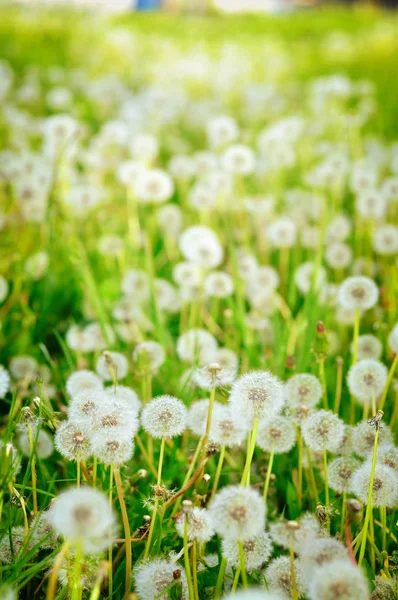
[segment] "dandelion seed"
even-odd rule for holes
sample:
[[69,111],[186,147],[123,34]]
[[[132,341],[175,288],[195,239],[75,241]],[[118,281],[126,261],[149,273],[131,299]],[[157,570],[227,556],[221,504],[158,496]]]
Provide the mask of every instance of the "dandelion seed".
[[325,259],[329,267],[336,269],[343,269],[348,268],[352,261],[352,251],[349,245],[339,242],[334,242],[326,247],[325,254]]
[[129,414],[133,413],[134,416],[138,415],[141,409],[142,404],[137,394],[134,390],[129,387],[125,386],[119,386],[119,384],[116,388],[112,387],[108,388],[105,388],[106,397],[109,401],[114,403],[118,408],[120,405],[121,412],[125,407]]
[[209,121],[206,128],[210,146],[216,148],[220,148],[235,141],[239,135],[239,129],[234,119],[228,116],[219,116]]
[[234,174],[243,176],[248,175],[254,170],[255,164],[255,154],[250,148],[242,144],[236,144],[227,148],[224,153],[221,160],[223,165],[226,170]]
[[138,365],[143,367],[144,370],[148,369],[152,371],[157,371],[160,366],[164,363],[165,357],[165,351],[161,345],[156,342],[152,341],[146,341],[138,344],[134,350],[133,355],[133,361],[139,364]]
[[69,460],[78,461],[85,460],[92,455],[92,451],[90,439],[86,432],[77,425],[69,421],[66,421],[60,424],[55,434],[54,440],[56,448],[63,456]]
[[182,401],[172,396],[162,395],[150,401],[143,409],[141,417],[143,427],[152,437],[157,438],[173,437],[182,434],[186,427],[187,415],[187,410]]
[[224,255],[223,249],[215,232],[207,227],[199,226],[193,226],[184,230],[180,236],[179,245],[181,252],[185,259],[205,269],[210,269],[218,267],[222,263]]
[[145,302],[149,300],[150,296],[150,287],[148,275],[145,271],[132,269],[127,272],[122,281],[122,290],[128,299],[140,302]]
[[304,295],[308,294],[312,286],[318,291],[322,289],[326,282],[326,271],[323,267],[319,267],[316,272],[317,273],[316,282],[314,279],[314,274],[315,264],[311,262],[305,262],[300,265],[296,270],[294,277],[296,285],[302,294]]
[[[243,445],[242,444],[247,435],[247,430],[245,429],[233,419],[233,415],[229,406],[221,405],[214,406],[213,411],[213,415],[209,437],[211,442],[221,446],[231,447]],[[204,422],[202,426],[203,435],[205,431],[206,423]]]
[[30,527],[32,538],[32,545],[40,544],[40,549],[45,549],[54,550],[59,545],[58,536],[54,530],[49,520],[49,511],[41,511],[33,520]]
[[33,357],[29,356],[21,355],[11,359],[9,368],[12,376],[17,380],[29,380],[33,379],[37,371],[38,366],[37,362]]
[[213,271],[207,275],[204,281],[204,290],[207,297],[225,298],[231,296],[234,290],[234,286],[232,278],[228,274],[221,271]]
[[92,451],[93,455],[102,463],[107,466],[112,465],[120,465],[130,460],[133,455],[134,449],[134,445],[131,439],[132,435],[131,432],[119,426],[114,432],[110,432],[105,435],[102,430],[92,435],[91,439]]
[[297,227],[294,221],[287,217],[280,217],[269,225],[267,232],[268,238],[272,246],[279,248],[289,248],[295,245],[297,233]]
[[246,541],[255,537],[264,530],[266,511],[263,500],[259,493],[251,488],[235,485],[226,487],[217,493],[209,508],[210,515],[213,521],[215,530],[222,538],[238,541]]
[[138,173],[133,185],[136,196],[139,202],[143,204],[161,204],[170,199],[174,191],[174,184],[172,179],[168,173],[160,169],[147,169]]
[[92,488],[72,488],[60,494],[48,512],[48,520],[56,532],[74,545],[81,544],[84,553],[91,553],[96,554],[108,548],[116,535],[116,521],[114,512],[108,501],[107,497],[101,492]]
[[[188,411],[187,418],[187,425],[195,435],[200,436],[205,435],[210,399],[195,401],[190,407]],[[222,409],[222,405],[215,401],[213,408],[213,421],[218,413],[218,411]]]
[[217,363],[212,363],[203,367],[195,369],[192,378],[193,382],[200,388],[203,389],[210,390],[216,387],[218,388],[228,386],[232,384],[235,378],[235,373],[223,368]]

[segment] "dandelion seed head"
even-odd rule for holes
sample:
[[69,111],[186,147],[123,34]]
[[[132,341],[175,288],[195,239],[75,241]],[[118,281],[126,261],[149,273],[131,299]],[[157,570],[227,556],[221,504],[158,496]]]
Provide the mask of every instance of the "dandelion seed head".
[[[80,563],[80,584],[83,590],[90,590],[94,587],[100,567],[101,556],[89,554],[85,554],[83,557],[79,557]],[[76,559],[74,551],[69,552],[68,560],[63,562],[58,574],[58,580],[62,586],[67,586],[76,573]]]
[[262,498],[256,490],[250,488],[237,485],[232,485],[224,488],[218,492],[209,507],[210,514],[213,521],[216,532],[223,538],[238,541],[236,540],[246,541],[254,537],[264,530],[266,513],[266,508]]
[[317,268],[317,275],[315,281],[314,272],[315,264],[311,262],[303,262],[296,270],[294,277],[295,282],[300,292],[304,295],[308,294],[312,287],[318,291],[322,291],[326,283],[326,270],[321,266]]
[[181,583],[181,600],[187,600],[188,596],[188,591],[185,570],[176,563],[165,559],[157,558],[137,565],[133,572],[137,592],[141,600],[152,600],[157,597],[160,600],[168,600],[168,591],[161,595],[162,591],[169,587],[179,576]]
[[267,234],[271,245],[277,248],[289,248],[295,245],[297,233],[297,227],[293,219],[286,217],[280,217],[268,226]]
[[234,285],[231,276],[226,273],[222,271],[213,271],[206,276],[204,282],[204,290],[207,297],[211,297],[224,298],[231,296],[234,290]]
[[334,242],[344,242],[350,234],[352,229],[352,224],[350,219],[345,215],[336,215],[329,224],[327,230],[327,241],[331,243]]
[[[17,556],[18,556],[22,548],[27,541],[26,539],[24,527],[22,526],[16,526],[11,528],[12,548],[10,542],[10,537],[8,533],[0,539],[0,562],[7,564],[12,564]],[[28,549],[31,544],[28,543],[27,545]]]
[[155,398],[148,403],[144,408],[141,414],[142,424],[144,428],[152,437],[157,438],[168,437],[170,438],[182,434],[186,427],[187,415],[187,410],[182,401],[172,396],[167,395],[163,395]]
[[66,458],[69,460],[78,461],[85,460],[92,455],[92,449],[90,439],[85,429],[70,421],[65,421],[60,424],[55,434],[54,440],[56,449]]
[[[201,436],[205,434],[207,419],[209,408],[210,399],[204,399],[192,403],[188,411],[187,418],[187,425],[192,432],[197,436]],[[213,421],[219,410],[221,410],[222,405],[215,400],[213,408]]]
[[217,235],[213,230],[203,226],[191,226],[183,231],[179,240],[179,246],[182,254],[186,260],[205,269],[210,269],[218,267],[222,263],[224,256],[224,252]]
[[33,357],[26,355],[21,355],[15,357],[11,359],[9,367],[12,376],[17,380],[25,380],[23,379],[31,380],[35,375],[37,371],[38,365],[37,361]]
[[[272,539],[268,533],[262,532],[252,539],[243,542],[243,547],[246,569],[250,572],[259,568],[270,559],[273,549]],[[223,539],[221,549],[222,554],[227,560],[230,565],[236,568],[240,567],[239,544],[236,540]]]
[[302,429],[302,434],[307,445],[314,451],[319,452],[326,450],[333,452],[337,451],[343,439],[344,433],[344,424],[340,418],[330,411],[326,410],[315,411],[303,422]]
[[217,149],[233,142],[239,137],[239,129],[234,119],[226,115],[213,118],[206,125],[207,134],[210,146]]
[[[265,575],[268,586],[270,592],[279,592],[285,600],[289,600],[291,597],[292,582],[291,571],[290,558],[285,556],[279,556],[270,562],[265,571]],[[296,587],[299,597],[305,594],[305,586],[303,574],[298,560],[295,560],[294,563],[296,583]]]
[[222,164],[227,171],[237,175],[245,176],[253,172],[255,165],[255,154],[249,147],[242,144],[236,144],[228,147],[224,152],[221,159]]
[[376,227],[374,232],[373,239],[373,245],[374,251],[378,254],[382,256],[392,256],[398,253],[398,227],[394,225],[390,224],[383,224]]
[[335,538],[324,537],[322,538],[314,538],[300,546],[299,555],[299,560],[303,573],[308,581],[310,580],[314,569],[322,566],[334,560],[348,560],[348,553],[345,546]]
[[124,428],[120,427],[113,432],[109,432],[104,436],[103,432],[99,431],[93,434],[91,438],[92,454],[97,457],[98,461],[107,466],[112,465],[120,465],[130,460],[133,455],[134,449],[134,445],[131,439],[131,433]]
[[285,384],[285,396],[289,405],[293,407],[298,405],[312,408],[316,406],[322,397],[322,387],[318,378],[313,375],[306,373],[300,373],[292,376]]
[[53,550],[59,545],[57,532],[56,534],[49,520],[49,511],[42,511],[33,519],[30,528],[32,539],[32,544],[35,545],[40,542],[40,548]]
[[374,359],[363,359],[352,366],[348,373],[347,382],[350,392],[356,399],[362,403],[369,402],[374,398],[376,399],[382,392],[387,381],[388,371],[384,364]]
[[217,363],[210,363],[208,365],[195,369],[192,379],[195,384],[201,389],[210,390],[216,387],[218,388],[228,386],[232,384],[235,378],[235,372],[223,368]]
[[348,268],[352,261],[352,251],[350,247],[346,244],[342,242],[332,242],[326,247],[325,254],[325,259],[329,267],[336,269],[343,269]]
[[[390,508],[397,508],[398,504],[398,475],[396,471],[382,463],[376,463],[373,486],[372,506],[377,507],[384,506]],[[352,480],[352,491],[359,500],[367,505],[372,465],[371,460],[367,460],[354,474]]]
[[73,544],[80,543],[85,553],[98,553],[108,548],[116,534],[116,520],[113,508],[109,506],[108,498],[101,492],[93,488],[83,487],[79,488],[72,488],[59,495],[48,511],[48,519],[55,531]]
[[[352,447],[356,455],[364,458],[368,458],[369,454],[373,452],[374,442],[376,432],[374,427],[373,427],[366,421],[362,421],[353,428],[352,435]],[[378,447],[379,449],[385,446],[390,446],[393,442],[392,434],[390,428],[386,425],[382,423],[379,433]]]
[[270,529],[270,534],[273,541],[278,546],[288,549],[292,546],[297,552],[303,544],[316,537],[320,534],[320,529],[319,522],[313,514],[307,512],[302,515],[298,521],[299,526],[294,529],[289,527],[289,522],[285,520],[280,520],[274,521],[269,525]]
[[73,397],[78,394],[82,392],[87,390],[94,391],[99,391],[103,389],[103,383],[99,376],[92,371],[83,369],[78,371],[73,372],[68,378],[66,382],[66,389],[69,395]]
[[198,362],[203,365],[207,360],[207,356],[212,358],[217,348],[217,342],[213,335],[205,330],[199,329],[190,329],[179,337],[177,341],[177,353],[181,360],[192,363]]
[[344,280],[339,289],[338,298],[339,302],[344,308],[353,309],[367,310],[375,306],[378,300],[379,292],[377,287],[373,280],[368,277],[362,276],[353,276]]
[[174,204],[165,204],[159,208],[158,215],[157,214],[159,227],[164,236],[170,236],[177,237],[180,235],[183,225],[183,215],[181,209],[178,205]]
[[0,366],[0,399],[3,399],[9,390],[10,388],[10,376],[8,371],[1,364]]
[[71,397],[68,412],[69,420],[76,424],[80,424],[83,428],[89,428],[95,420],[100,407],[105,407],[109,405],[107,394],[106,390],[102,387],[98,389],[85,389]]
[[391,445],[387,443],[378,448],[377,458],[380,463],[391,468],[396,471],[398,471],[398,448],[391,444]]
[[113,379],[120,380],[127,376],[128,368],[128,364],[127,360],[123,354],[116,352],[105,352],[98,360],[96,364],[96,370],[99,376],[105,381],[113,381]]
[[294,426],[292,420],[287,417],[278,415],[268,420],[260,422],[257,437],[257,445],[266,452],[273,452],[277,454],[287,453],[292,449],[296,441],[296,431]]
[[197,507],[193,507],[187,514],[181,513],[175,522],[177,531],[180,537],[184,537],[185,518],[188,520],[188,529],[187,533],[189,542],[195,540],[201,543],[206,543],[212,538],[215,533],[211,517],[208,511],[205,509]]
[[234,382],[229,399],[231,407],[235,419],[248,429],[251,429],[255,418],[261,420],[269,419],[279,413],[282,409],[284,404],[283,385],[281,381],[270,373],[266,371],[254,371],[243,375]]
[[211,442],[221,447],[224,446],[228,447],[241,446],[247,435],[247,430],[233,419],[233,415],[229,406],[219,404],[214,412],[213,409],[213,414],[209,438]]
[[[375,336],[371,334],[366,334],[358,336],[358,361],[361,361],[365,359],[371,359],[378,360],[382,354],[383,348],[382,344],[379,339]],[[353,349],[353,344],[351,344],[351,353]]]
[[309,580],[308,596],[310,600],[334,600],[337,598],[340,600],[365,600],[369,598],[369,591],[367,582],[360,568],[354,565],[348,560],[337,559],[313,571]]
[[[45,459],[52,455],[54,449],[54,445],[53,440],[50,434],[45,431],[41,429],[38,434],[37,438],[33,435],[34,450],[40,459]],[[22,452],[26,456],[32,456],[30,440],[28,432],[23,432],[19,437],[18,444]]]
[[139,202],[143,204],[162,204],[171,198],[174,192],[174,184],[170,174],[160,169],[145,169],[138,173],[133,185],[136,196]]
[[157,371],[160,366],[164,363],[166,357],[164,348],[158,343],[154,341],[145,341],[136,346],[133,353],[133,361],[139,365],[139,367],[145,370]]
[[131,388],[127,386],[118,386],[117,387],[111,386],[105,389],[106,398],[111,402],[115,403],[118,408],[120,406],[121,410],[126,409],[130,415],[132,412],[134,416],[138,415],[141,409],[142,404],[136,392]]

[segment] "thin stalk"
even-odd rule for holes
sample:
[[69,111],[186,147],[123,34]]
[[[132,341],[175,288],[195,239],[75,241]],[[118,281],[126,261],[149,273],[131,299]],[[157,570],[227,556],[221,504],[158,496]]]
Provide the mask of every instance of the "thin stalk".
[[58,574],[61,567],[64,559],[68,551],[71,542],[65,541],[55,559],[53,567],[50,575],[49,580],[46,597],[46,600],[54,600],[56,592]]
[[302,488],[303,480],[303,440],[300,429],[299,427],[297,432],[298,438],[298,484],[297,488],[298,506],[301,511],[302,505],[302,492],[303,486]]
[[138,446],[152,474],[155,478],[156,480],[157,476],[157,472],[141,440],[138,434],[136,434],[135,439]]
[[354,320],[353,343],[352,356],[352,360],[351,365],[352,365],[356,364],[358,355],[358,342],[360,326],[360,309],[356,307],[355,311]]
[[227,559],[223,556],[221,562],[217,579],[215,591],[214,600],[220,600],[223,586],[223,582],[226,569],[227,565]]
[[97,475],[98,461],[96,456],[94,456],[93,461],[92,481],[92,483],[94,488],[96,487]]
[[24,533],[26,538],[28,537],[29,533],[29,527],[27,515],[26,506],[23,496],[18,492],[18,490],[13,487],[12,487],[11,491],[18,499],[21,505],[22,510],[23,514],[24,524]]
[[198,580],[197,573],[197,544],[196,540],[193,541],[192,550],[192,566],[193,582],[194,600],[199,600]]
[[[145,548],[144,555],[144,559],[147,559],[149,554],[157,514],[159,500],[159,496],[156,494],[154,509],[153,508],[152,519],[150,524],[150,528]],[[161,441],[160,453],[159,460],[157,478],[157,487],[161,486],[161,481],[163,462],[164,456],[165,440],[164,436]]]
[[[113,579],[112,556],[112,543],[109,544],[108,551],[109,570],[108,587],[108,592],[109,598],[112,598],[113,590]],[[111,509],[113,509],[113,465],[110,465],[109,474],[109,504]]]
[[271,453],[270,453],[267,472],[266,477],[264,488],[263,498],[265,503],[267,500],[268,491],[271,477],[273,464],[274,456],[274,445],[272,445]]
[[232,595],[233,594],[235,593],[237,589],[241,571],[240,567],[238,567],[235,572],[233,583],[231,591]]
[[79,542],[75,545],[74,552],[73,578],[72,585],[72,589],[71,600],[81,600],[82,593],[81,570],[82,572],[81,566],[83,559],[82,545]]
[[319,374],[322,387],[322,397],[323,405],[325,410],[328,410],[329,406],[328,405],[327,388],[326,381],[324,365],[324,360],[322,357],[319,361]]
[[125,590],[126,595],[130,591],[131,579],[132,563],[131,534],[128,515],[127,512],[119,467],[115,465],[114,468],[114,474],[115,480],[121,512],[126,544],[126,561]]
[[375,435],[372,462],[371,473],[369,485],[368,495],[367,502],[364,524],[361,533],[361,544],[359,557],[358,561],[358,565],[360,566],[364,557],[366,548],[367,534],[371,515],[372,511],[373,491],[375,472],[377,453],[378,442],[379,434],[379,425],[377,427]]
[[209,437],[212,419],[213,407],[214,407],[215,397],[216,388],[214,386],[211,390],[207,418],[205,434],[203,439],[202,452],[202,460],[205,458],[207,451]]
[[309,469],[310,481],[315,501],[318,505],[319,502],[319,498],[313,469],[311,453],[309,448],[307,445],[307,456]]
[[339,356],[336,361],[337,374],[336,375],[336,386],[334,404],[334,413],[339,414],[342,393],[343,371],[344,360]]
[[214,481],[211,494],[210,501],[213,499],[217,490],[220,477],[224,460],[225,454],[225,446],[222,446],[220,450],[219,458],[217,467],[214,479]]
[[253,428],[251,434],[250,444],[247,453],[246,461],[242,477],[241,484],[247,486],[250,484],[250,469],[252,461],[256,443],[258,427],[258,417],[256,416],[253,423]]
[[346,503],[347,499],[346,498],[346,492],[343,493],[342,501],[341,518],[340,533],[340,537],[341,541],[343,541],[345,536],[345,531],[346,511]]
[[297,585],[295,569],[293,544],[290,544],[289,549],[290,562],[291,572],[291,592],[292,600],[298,600],[299,596],[298,597]]
[[240,567],[243,585],[244,589],[248,587],[247,573],[246,574],[245,560],[243,543],[240,539],[238,542],[239,549],[239,553]]
[[38,511],[37,492],[37,481],[36,464],[35,447],[35,443],[33,439],[33,434],[31,425],[29,423],[28,428],[28,435],[30,448],[31,458],[31,468],[32,484],[33,512],[35,517]]
[[398,354],[396,354],[390,369],[385,387],[380,401],[379,408],[380,410],[384,410],[384,407],[386,400],[389,388],[393,379],[398,363]]
[[[194,471],[194,468],[198,458],[201,452],[204,438],[204,436],[201,436],[199,440],[193,457],[186,475],[183,482],[182,487],[183,488],[185,487],[190,480],[191,477]],[[178,509],[179,503],[177,502],[172,512],[172,516],[174,516],[178,511]]]
[[382,524],[382,550],[385,551],[387,550],[387,531],[386,512],[386,508],[387,507],[383,506],[379,508],[380,514],[380,520]]
[[325,491],[325,504],[327,516],[327,523],[328,531],[330,534],[330,521],[329,512],[330,500],[329,493],[328,472],[327,451],[328,450],[324,449],[323,454],[324,477]]
[[190,563],[189,557],[188,534],[188,515],[184,515],[184,536],[183,540],[184,544],[184,563],[186,574],[188,589],[189,600],[194,600],[194,596],[192,579]]

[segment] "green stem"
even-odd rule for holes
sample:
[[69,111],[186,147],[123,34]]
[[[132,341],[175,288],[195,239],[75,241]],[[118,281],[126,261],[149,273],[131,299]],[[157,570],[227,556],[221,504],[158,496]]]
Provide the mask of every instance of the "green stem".
[[245,560],[243,542],[240,540],[238,541],[239,551],[240,569],[241,571],[243,586],[245,589],[248,588],[248,583],[246,569],[245,564]]
[[211,494],[210,501],[213,499],[217,490],[220,477],[224,460],[225,454],[225,446],[222,446],[220,450],[219,458],[217,467],[214,480],[213,486]]
[[328,472],[327,451],[328,450],[324,449],[323,454],[324,477],[325,489],[325,504],[327,516],[327,523],[329,534],[330,532],[330,521],[329,512],[330,500],[329,493]]
[[220,600],[223,584],[224,577],[227,565],[227,559],[223,556],[222,559],[219,570],[215,591],[214,600]]
[[271,477],[273,464],[274,456],[274,446],[273,444],[272,449],[269,458],[268,466],[265,483],[264,488],[263,498],[265,503],[267,500],[268,491]]
[[250,485],[250,469],[254,453],[256,443],[258,427],[258,418],[257,415],[254,419],[252,432],[251,433],[251,438],[250,443],[247,454],[246,461],[242,477],[241,484],[246,486]]
[[358,561],[358,565],[360,566],[364,557],[366,548],[367,534],[371,515],[372,511],[373,493],[373,489],[375,473],[377,453],[378,440],[379,434],[379,426],[378,426],[375,433],[373,454],[371,472],[369,486],[367,503],[364,524],[361,533],[361,544],[359,557]]
[[[153,510],[151,523],[147,540],[144,553],[144,559],[147,559],[149,554],[150,550],[151,543],[154,531],[155,521],[156,521],[159,499],[159,495],[156,495],[154,508]],[[161,486],[161,479],[163,463],[165,442],[165,438],[163,436],[161,443],[159,461],[157,477],[157,487]]]
[[132,561],[131,534],[127,510],[126,507],[123,490],[119,467],[115,466],[114,469],[114,474],[118,496],[122,517],[124,531],[126,543],[126,563],[125,586],[125,593],[128,594],[130,590],[131,581]]
[[398,354],[396,354],[390,369],[385,387],[380,401],[379,408],[379,409],[383,411],[386,400],[389,388],[393,379],[397,365],[398,365]]
[[346,492],[343,493],[342,502],[341,516],[340,533],[340,540],[344,541],[345,535],[345,530],[346,510],[346,500],[347,502],[346,496]]
[[[109,572],[108,585],[108,592],[109,598],[112,598],[113,590],[113,576],[112,553],[112,543],[109,544],[108,551]],[[110,465],[109,486],[109,504],[112,511],[113,508],[113,465]]]
[[189,558],[188,537],[188,515],[184,515],[184,563],[186,574],[188,588],[189,600],[195,600],[194,597],[191,570]]
[[326,381],[324,365],[324,359],[320,359],[319,362],[319,372],[322,388],[322,395],[323,405],[325,410],[328,410],[329,406],[328,405],[327,388]]

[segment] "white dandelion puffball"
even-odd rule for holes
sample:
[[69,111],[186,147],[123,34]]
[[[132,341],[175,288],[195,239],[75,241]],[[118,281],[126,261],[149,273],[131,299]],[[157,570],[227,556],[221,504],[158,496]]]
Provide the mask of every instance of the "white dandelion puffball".
[[15,357],[11,359],[9,367],[11,374],[15,379],[20,380],[24,379],[29,380],[33,379],[37,372],[38,367],[38,363],[33,357],[26,355],[21,355]]
[[299,556],[300,565],[305,575],[310,579],[312,573],[315,568],[320,567],[331,562],[333,560],[348,560],[348,556],[347,547],[335,538],[325,537],[320,538],[313,538],[300,547]]
[[229,400],[233,414],[235,420],[240,423],[248,429],[252,428],[255,417],[260,421],[264,419],[269,419],[277,414],[282,410],[284,403],[283,385],[281,381],[270,373],[266,371],[254,371],[245,374],[238,378],[233,384]]
[[[115,397],[112,401],[99,405],[92,422],[93,430],[100,432],[107,438],[109,434],[113,436],[119,431],[127,431],[132,438],[139,429],[139,423],[135,407],[125,401]],[[111,398],[108,391],[107,397]]]
[[[252,539],[243,542],[243,546],[246,569],[250,572],[259,568],[270,559],[273,549],[272,537],[267,532],[262,532]],[[239,548],[239,542],[235,540],[223,539],[221,549],[222,554],[227,560],[230,565],[238,569],[240,565]]]
[[126,376],[128,371],[128,362],[123,354],[116,352],[105,352],[98,360],[96,364],[96,370],[99,376],[105,381],[120,380]]
[[289,248],[295,245],[297,234],[297,227],[295,222],[290,217],[280,217],[268,226],[267,234],[271,245],[277,248]]
[[145,271],[136,269],[130,269],[125,275],[122,281],[122,291],[129,301],[130,302],[144,302],[149,300],[150,296],[150,286],[148,274]]
[[92,371],[83,369],[83,370],[73,372],[68,378],[66,382],[66,389],[68,393],[72,397],[82,392],[90,390],[95,391],[99,391],[103,389],[103,383],[101,379],[97,374]]
[[232,295],[234,289],[234,285],[233,280],[230,275],[222,271],[213,271],[207,275],[204,281],[204,290],[207,297],[225,298]]
[[26,261],[24,267],[25,272],[27,273],[32,280],[37,281],[41,279],[47,272],[50,261],[49,255],[45,252],[38,252],[29,256]]
[[253,172],[255,165],[255,155],[251,148],[242,144],[237,144],[231,146],[226,149],[221,159],[222,164],[225,169],[233,174],[246,176]]
[[40,543],[40,549],[55,549],[59,544],[57,535],[49,521],[49,510],[37,514],[32,521],[31,526],[33,544]]
[[353,309],[367,310],[375,306],[378,300],[379,294],[378,288],[372,279],[364,276],[354,276],[344,280],[339,289],[338,296],[338,301],[344,308]]
[[257,437],[257,445],[266,452],[273,452],[277,454],[286,453],[292,449],[296,441],[296,430],[291,419],[290,418],[278,415],[266,421],[260,422]]
[[134,415],[138,415],[141,409],[142,404],[136,392],[131,388],[127,386],[119,386],[119,384],[116,388],[112,386],[108,388],[105,388],[106,398],[115,403],[119,406],[124,406],[129,412],[133,411]]
[[322,385],[318,378],[313,375],[306,373],[300,373],[292,376],[285,384],[285,396],[288,404],[292,406],[303,405],[312,408],[316,406],[322,397]]
[[263,500],[258,491],[250,488],[237,485],[232,485],[224,488],[218,492],[209,507],[210,514],[213,522],[216,533],[225,539],[246,541],[256,537],[260,532],[264,531],[265,526],[266,508]]
[[351,264],[352,260],[352,252],[351,247],[346,244],[342,242],[333,242],[326,247],[325,254],[325,260],[329,267],[336,269],[345,269]]
[[368,600],[370,597],[368,584],[360,568],[354,565],[348,560],[343,560],[335,560],[313,571],[308,582],[308,594],[309,600],[340,600]]
[[[358,361],[366,359],[371,359],[378,360],[382,354],[383,348],[382,344],[379,339],[375,336],[371,334],[365,334],[358,337]],[[351,345],[351,353],[353,350],[353,342]]]
[[353,457],[348,456],[344,456],[333,459],[328,465],[328,482],[331,489],[339,493],[345,493],[350,491],[352,487],[352,478],[357,469],[361,466],[361,462]]
[[70,421],[86,430],[92,427],[102,406],[108,406],[109,402],[106,391],[103,387],[102,389],[91,389],[83,390],[71,397],[68,412],[68,417]]
[[193,507],[188,513],[181,512],[175,522],[177,531],[180,537],[184,537],[185,518],[187,521],[187,536],[189,541],[195,540],[201,543],[206,543],[212,538],[215,533],[212,520],[209,511],[205,509],[197,507]]
[[132,433],[122,428],[118,428],[114,433],[108,433],[105,437],[102,431],[93,434],[91,438],[92,454],[97,457],[98,461],[107,466],[112,465],[120,465],[130,460],[133,455],[134,449],[134,445],[132,441]]
[[294,278],[296,285],[301,293],[304,295],[308,294],[311,288],[317,291],[322,291],[323,288],[326,282],[326,270],[321,266],[317,267],[316,280],[315,279],[314,269],[316,269],[315,263],[311,262],[304,262],[295,270]]
[[[271,561],[265,571],[265,576],[268,586],[269,592],[279,592],[285,600],[289,600],[292,596],[292,582],[290,558],[286,556],[279,556]],[[295,560],[294,563],[296,586],[299,597],[304,595],[305,591],[305,584],[303,574],[298,560]]]
[[183,231],[179,240],[179,246],[182,254],[186,260],[205,269],[212,269],[217,267],[222,263],[224,256],[224,251],[215,232],[211,229],[203,226],[191,226]]
[[228,386],[232,384],[235,378],[235,372],[223,368],[217,363],[212,363],[205,366],[196,368],[193,373],[192,380],[196,386],[202,389],[209,390]]
[[200,364],[204,364],[209,356],[213,356],[216,350],[218,345],[216,340],[212,334],[205,330],[199,329],[190,329],[178,338],[176,350],[178,355],[181,360],[192,363],[198,362]]
[[101,492],[92,488],[83,487],[71,489],[62,493],[48,511],[48,519],[55,531],[73,544],[80,543],[85,553],[97,553],[107,549],[114,539],[116,532],[116,519],[112,508],[109,504],[108,498]]
[[155,597],[159,600],[169,600],[169,594],[167,590],[162,596],[162,591],[167,589],[177,578],[179,578],[181,583],[181,600],[188,600],[188,590],[185,570],[178,564],[169,560],[158,558],[137,565],[133,571],[136,589],[141,600],[154,600]]
[[386,197],[380,190],[374,189],[369,189],[362,192],[357,196],[356,203],[356,209],[358,214],[365,219],[370,219],[381,220],[385,215],[387,207]]
[[387,381],[388,371],[384,364],[374,359],[363,359],[352,366],[348,372],[347,383],[351,394],[361,402],[370,402],[372,398],[376,399],[382,393]]
[[10,376],[8,371],[1,364],[0,367],[0,399],[3,399],[10,388]]
[[241,446],[246,438],[247,434],[247,430],[234,420],[233,417],[230,406],[218,404],[216,410],[213,410],[213,414],[209,438],[211,442],[221,447],[224,446],[228,447]]
[[9,288],[9,286],[7,281],[1,274],[0,277],[0,303],[2,303],[6,298],[8,294]]
[[325,450],[332,452],[336,452],[341,445],[344,435],[344,423],[339,417],[329,410],[319,410],[312,413],[302,424],[302,433],[306,444],[315,452],[322,452]]
[[159,208],[158,215],[157,214],[159,227],[163,234],[167,237],[171,237],[176,238],[180,235],[183,225],[183,214],[181,209],[178,205],[172,204],[166,204]]
[[[50,434],[45,431],[41,429],[36,437],[33,433],[33,452],[36,452],[37,456],[41,459],[45,459],[52,455],[54,449],[54,445],[53,440]],[[20,435],[18,442],[20,448],[22,452],[26,456],[30,456],[32,455],[30,439],[28,432],[25,432]]]
[[141,415],[142,425],[147,432],[154,438],[173,437],[182,434],[186,427],[187,415],[187,410],[182,401],[172,396],[166,395],[162,395],[151,400],[144,408]]
[[0,562],[7,564],[12,564],[18,556],[26,544],[26,551],[28,551],[31,544],[26,538],[25,531],[23,526],[11,527],[12,548],[10,542],[10,537],[9,533],[3,536],[0,541]]
[[56,448],[63,456],[69,460],[78,461],[85,460],[92,455],[91,441],[85,430],[77,425],[69,421],[65,421],[60,424],[55,434],[54,440]]
[[373,247],[376,253],[382,256],[392,256],[398,253],[398,227],[394,225],[390,224],[383,224],[375,228],[373,240]]
[[174,192],[174,184],[172,179],[168,173],[160,169],[150,169],[139,172],[134,183],[134,190],[138,200],[143,204],[161,204],[170,199]]
[[151,163],[156,157],[158,153],[159,149],[159,143],[157,139],[154,135],[147,133],[139,133],[135,135],[131,143],[130,148],[131,156],[135,159],[145,163]]
[[224,115],[212,119],[208,122],[206,127],[207,131],[207,134],[210,146],[214,148],[220,148],[235,141],[239,135],[239,129],[235,120],[231,117]]
[[285,520],[278,520],[270,523],[270,534],[275,544],[288,550],[292,545],[296,553],[299,552],[302,545],[315,538],[320,535],[321,529],[318,521],[314,514],[306,512],[298,521],[299,527],[294,529],[289,527],[289,522]]
[[[398,473],[388,466],[380,463],[376,463],[373,485],[372,506],[377,507],[383,506],[394,509],[398,507]],[[372,461],[368,460],[354,473],[352,481],[352,491],[361,502],[367,505],[372,465]]]
[[388,338],[388,344],[390,348],[394,353],[394,354],[398,354],[398,324],[397,322],[391,331]]
[[164,362],[166,355],[164,348],[158,343],[154,341],[144,341],[135,347],[132,358],[143,370],[150,369],[148,370],[156,371]]
[[[352,431],[352,446],[354,453],[366,459],[373,451],[376,429],[366,421],[362,421],[355,426]],[[379,431],[378,448],[393,444],[393,437],[390,429],[387,425],[383,424]]]
[[[206,427],[210,402],[209,399],[204,399],[192,403],[192,404],[189,408],[187,415],[187,425],[192,432],[197,436],[201,436],[205,434]],[[218,411],[221,406],[216,400],[213,406],[213,421]]]

